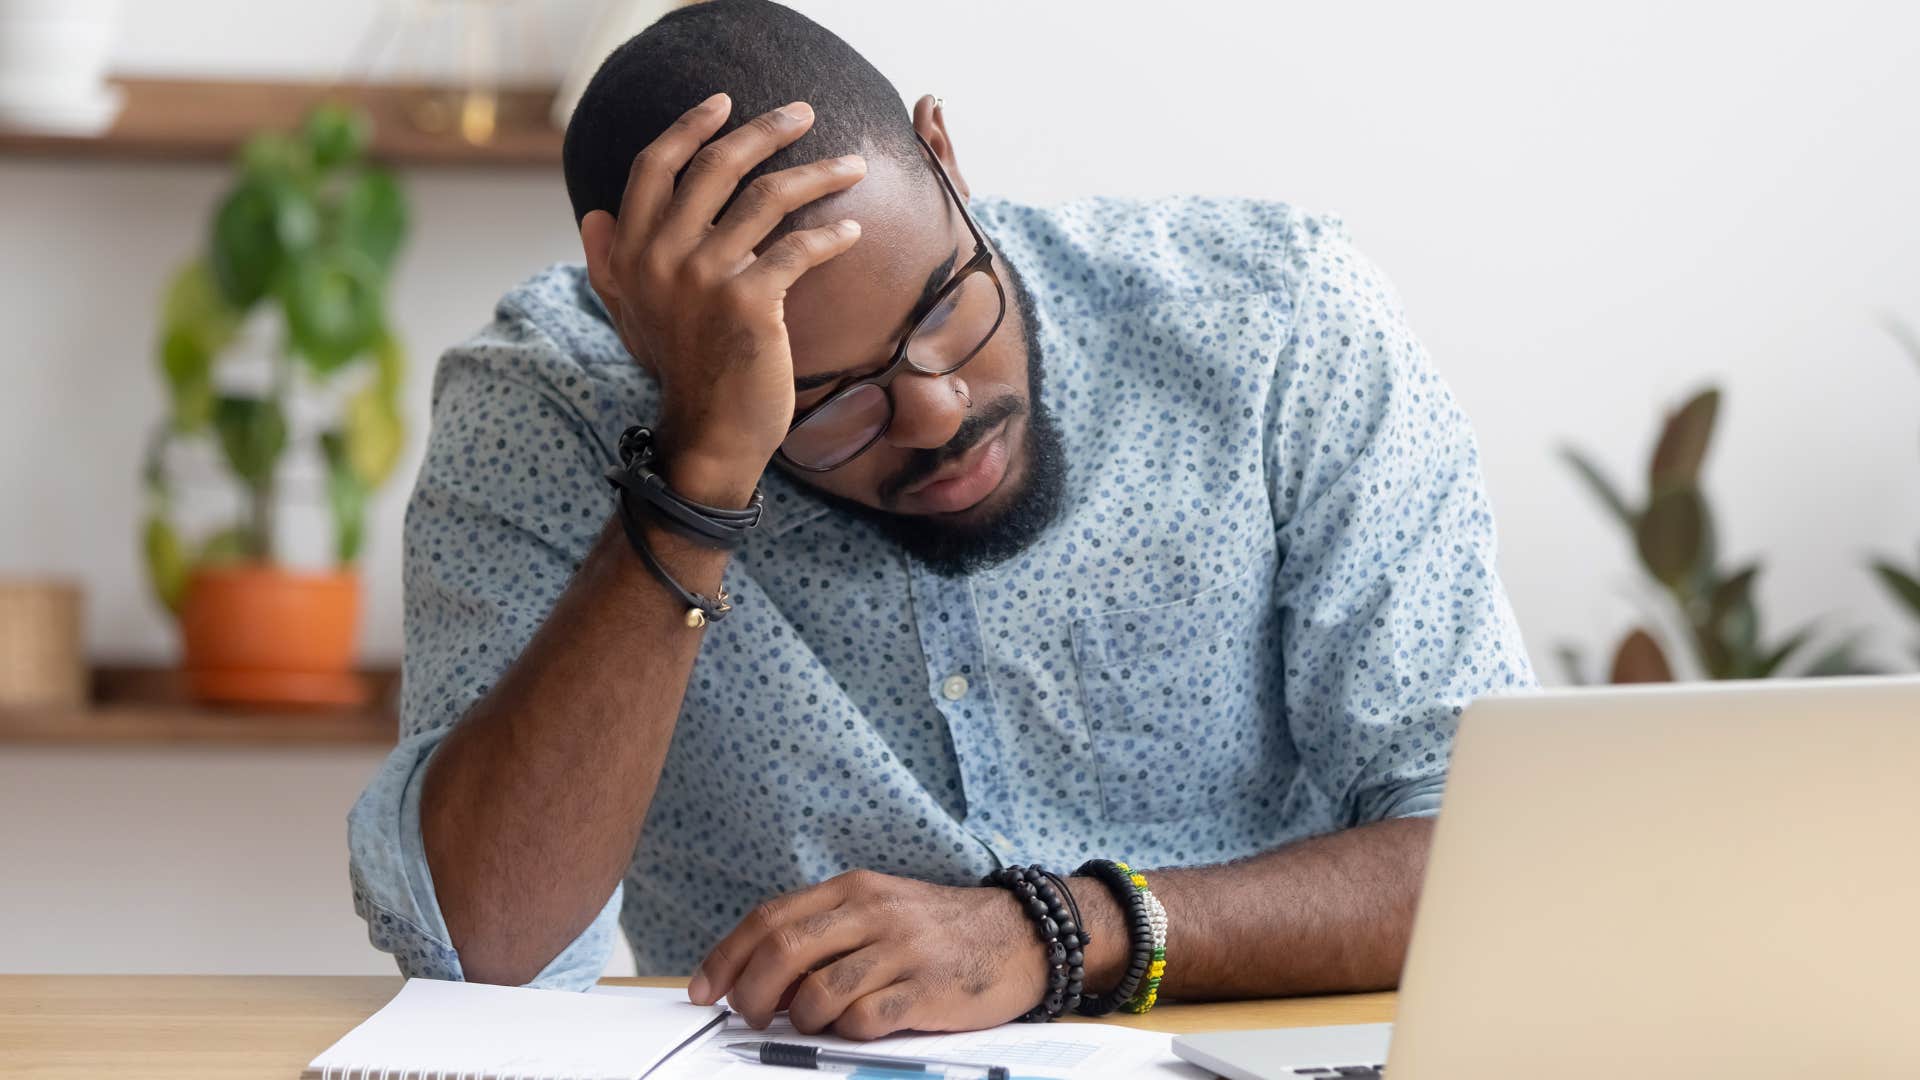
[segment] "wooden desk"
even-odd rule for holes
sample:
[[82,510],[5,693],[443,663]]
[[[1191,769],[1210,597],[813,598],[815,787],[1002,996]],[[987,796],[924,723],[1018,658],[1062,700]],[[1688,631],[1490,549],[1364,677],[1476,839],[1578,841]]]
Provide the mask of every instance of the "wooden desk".
[[[297,1077],[309,1060],[385,1003],[401,986],[398,977],[67,976],[0,976],[0,1074],[6,1077],[169,1080],[173,1078],[271,1080]],[[1115,1017],[1129,1026],[1176,1032],[1381,1021],[1392,1019],[1393,994],[1369,994],[1344,997],[1159,1007],[1146,1017]],[[682,979],[608,980],[625,985],[683,986]]]

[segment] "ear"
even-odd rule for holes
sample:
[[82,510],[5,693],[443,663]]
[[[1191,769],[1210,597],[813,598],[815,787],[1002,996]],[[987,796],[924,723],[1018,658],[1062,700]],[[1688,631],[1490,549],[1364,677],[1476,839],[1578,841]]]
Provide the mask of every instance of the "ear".
[[958,165],[951,138],[946,128],[943,105],[940,100],[932,95],[924,95],[916,101],[912,111],[912,125],[933,151],[963,200],[970,200],[970,189]]

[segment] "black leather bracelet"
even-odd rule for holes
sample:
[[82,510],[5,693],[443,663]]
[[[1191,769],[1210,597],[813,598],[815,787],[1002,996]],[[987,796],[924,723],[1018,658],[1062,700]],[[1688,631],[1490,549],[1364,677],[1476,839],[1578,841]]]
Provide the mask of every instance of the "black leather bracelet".
[[1080,1015],[1092,1017],[1111,1013],[1133,998],[1146,976],[1153,954],[1153,933],[1146,903],[1129,876],[1112,860],[1097,859],[1088,861],[1073,872],[1075,877],[1093,877],[1107,888],[1120,908],[1129,939],[1129,960],[1118,983],[1107,994],[1085,997],[1077,1009]]
[[1048,985],[1041,1001],[1020,1018],[1023,1022],[1048,1022],[1077,1007],[1084,979],[1084,950],[1090,939],[1077,918],[1077,908],[1063,883],[1056,889],[1057,877],[1037,865],[1003,867],[986,876],[982,884],[999,886],[1012,891],[1033,919],[1048,960]]
[[764,496],[756,485],[746,508],[721,508],[699,503],[676,494],[656,469],[657,457],[651,431],[643,426],[628,427],[619,440],[620,464],[607,468],[604,478],[623,494],[637,498],[658,512],[660,524],[702,545],[723,550],[736,550],[761,520]]
[[723,586],[713,599],[686,589],[666,569],[646,541],[641,513],[628,492],[623,490],[618,494],[619,506],[618,515],[630,545],[657,579],[669,588],[687,607],[683,620],[688,627],[696,629],[725,617],[732,609],[729,596]]

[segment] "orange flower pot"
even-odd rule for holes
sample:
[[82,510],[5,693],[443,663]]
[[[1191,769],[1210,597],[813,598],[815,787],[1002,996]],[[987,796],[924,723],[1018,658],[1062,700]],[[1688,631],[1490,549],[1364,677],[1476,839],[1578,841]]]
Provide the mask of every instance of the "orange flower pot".
[[203,701],[258,705],[359,705],[367,699],[367,687],[354,671],[360,610],[359,580],[352,571],[298,571],[268,564],[239,564],[197,569],[188,582],[179,617],[185,654],[184,666],[190,692]]

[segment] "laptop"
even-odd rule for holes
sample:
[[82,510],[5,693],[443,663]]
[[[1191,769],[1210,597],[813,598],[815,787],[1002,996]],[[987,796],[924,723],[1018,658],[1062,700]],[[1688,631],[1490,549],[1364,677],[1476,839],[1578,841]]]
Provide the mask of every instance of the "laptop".
[[1366,1077],[1383,1069],[1390,1080],[1699,1080],[1703,1078],[1920,1077],[1920,678],[1899,677],[1579,690],[1483,699],[1463,715],[1401,985],[1396,1024],[1209,1033],[1176,1038],[1175,1053],[1232,1080]]

